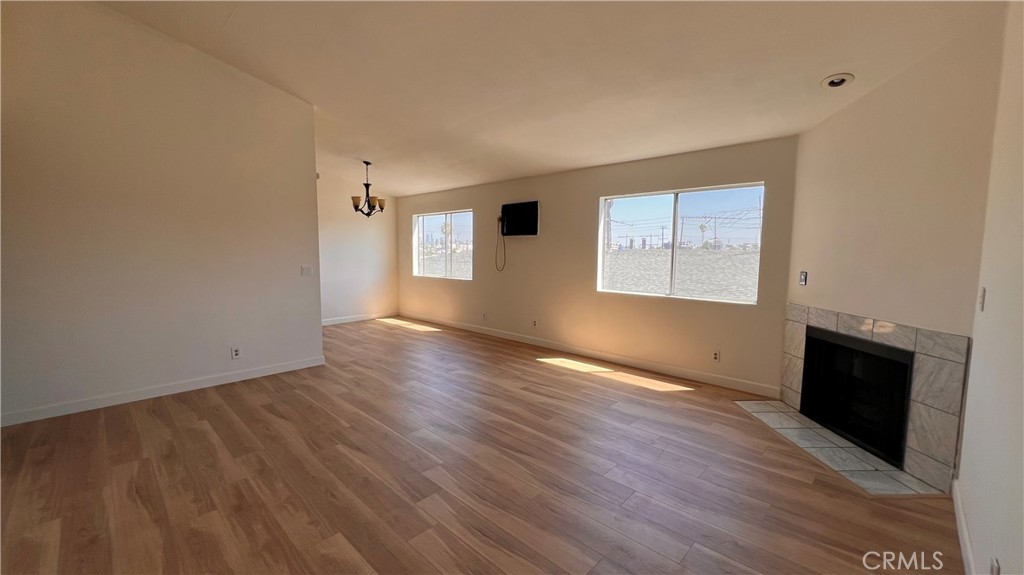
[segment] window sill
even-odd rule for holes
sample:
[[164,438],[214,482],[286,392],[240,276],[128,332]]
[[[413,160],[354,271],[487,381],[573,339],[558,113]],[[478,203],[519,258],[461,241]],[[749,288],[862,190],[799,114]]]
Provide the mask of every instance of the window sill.
[[461,278],[445,276],[435,276],[418,274],[414,274],[411,276],[415,278],[438,279],[450,280],[461,281],[467,281],[465,282],[473,281],[473,278]]
[[648,297],[703,302],[748,306],[757,306],[758,301],[745,301],[722,299],[693,297],[664,294],[659,294],[640,292],[621,291],[598,288],[596,292],[611,294]]

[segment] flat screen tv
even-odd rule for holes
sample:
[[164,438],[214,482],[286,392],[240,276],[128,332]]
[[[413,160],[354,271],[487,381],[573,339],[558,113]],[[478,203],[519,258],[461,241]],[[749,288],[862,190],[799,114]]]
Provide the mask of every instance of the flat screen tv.
[[538,236],[538,221],[539,203],[535,201],[510,204],[503,204],[501,210],[501,232],[503,236]]

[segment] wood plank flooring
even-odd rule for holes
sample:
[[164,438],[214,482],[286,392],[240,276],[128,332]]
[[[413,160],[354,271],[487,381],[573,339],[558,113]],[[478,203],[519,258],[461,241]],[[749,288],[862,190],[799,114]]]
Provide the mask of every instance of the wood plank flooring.
[[755,396],[574,357],[581,364],[537,361],[566,354],[441,327],[439,331],[416,331],[400,324],[369,321],[324,328],[326,366],[2,428],[2,573],[637,573],[867,573],[861,559],[867,551],[926,554],[941,552],[944,568],[926,572],[960,573],[962,567],[951,501],[945,497],[870,497],[732,403]]

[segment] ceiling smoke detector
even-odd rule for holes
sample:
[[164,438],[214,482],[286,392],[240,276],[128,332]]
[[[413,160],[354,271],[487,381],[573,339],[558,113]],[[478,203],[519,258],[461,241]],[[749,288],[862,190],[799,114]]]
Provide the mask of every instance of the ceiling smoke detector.
[[847,73],[838,73],[826,77],[821,82],[821,86],[827,88],[839,88],[847,85],[853,82],[855,78],[853,74]]

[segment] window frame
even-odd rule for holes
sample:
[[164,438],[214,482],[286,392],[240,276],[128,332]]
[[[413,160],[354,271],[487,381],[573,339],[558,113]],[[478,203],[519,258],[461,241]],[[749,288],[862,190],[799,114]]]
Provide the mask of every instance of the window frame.
[[[429,275],[422,273],[422,264],[420,260],[421,256],[418,249],[420,244],[421,234],[420,218],[441,215],[445,216],[445,225],[451,226],[454,214],[468,213],[473,216],[472,208],[415,214],[412,215],[412,242],[413,262],[412,276],[419,278],[444,279],[464,281],[473,281],[474,267],[473,257],[470,258],[470,272],[469,277],[458,277],[451,275],[454,267],[453,262],[452,238],[453,234],[449,232],[445,234],[445,275]],[[475,217],[471,235],[471,242],[474,247],[471,254],[475,254]]]
[[[697,297],[674,294],[676,279],[677,255],[679,248],[679,239],[677,230],[680,196],[687,193],[716,191],[757,187],[762,188],[761,225],[758,244],[763,247],[764,227],[764,201],[767,194],[767,186],[765,181],[748,182],[707,186],[703,187],[663,190],[603,196],[599,197],[598,216],[598,227],[596,289],[599,293],[666,298],[749,306],[757,306],[760,302],[761,261],[759,255],[757,281],[757,295],[753,301],[744,301],[716,298]],[[667,294],[609,289],[602,287],[604,273],[606,201],[610,199],[621,199],[668,195],[673,195],[671,238],[672,252],[670,257],[669,280],[669,290]]]

